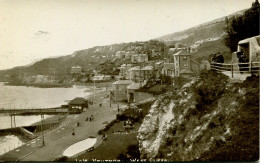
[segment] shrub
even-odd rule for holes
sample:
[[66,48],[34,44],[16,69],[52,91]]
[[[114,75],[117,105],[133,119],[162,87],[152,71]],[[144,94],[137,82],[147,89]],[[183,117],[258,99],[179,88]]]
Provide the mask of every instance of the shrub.
[[182,76],[177,76],[179,77],[175,77],[173,80],[174,86],[178,87],[179,88],[180,88],[190,80],[191,79],[186,78]]
[[117,119],[115,119],[113,120],[109,123],[102,129],[101,128],[98,132],[99,135],[104,134],[102,133],[106,131],[117,122]]
[[59,157],[52,161],[57,162],[63,162],[68,160],[68,157],[64,156],[60,156],[62,157]]
[[156,85],[152,87],[147,90],[147,92],[151,93],[155,95],[158,95],[166,92],[167,91],[167,87],[169,86],[166,85]]
[[200,75],[200,79],[194,83],[193,88],[194,93],[195,91],[196,103],[197,101],[196,108],[199,112],[203,112],[209,110],[207,109],[211,109],[211,106],[214,102],[215,104],[224,92],[226,90],[226,86],[228,78],[227,76],[221,73],[219,73],[215,71],[210,71],[207,73],[201,73]]
[[127,148],[127,154],[129,154],[132,159],[140,159],[140,153],[138,144],[131,144],[133,145],[129,145]]

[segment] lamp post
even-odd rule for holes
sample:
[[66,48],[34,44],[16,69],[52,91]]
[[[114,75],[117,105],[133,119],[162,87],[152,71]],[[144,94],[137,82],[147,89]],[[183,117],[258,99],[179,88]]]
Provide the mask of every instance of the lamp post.
[[93,102],[94,104],[95,96],[95,91],[96,87],[95,84],[95,80],[93,80],[94,82],[94,93],[93,98]]
[[44,116],[44,115],[41,111],[41,124],[42,136],[43,138],[42,145],[45,146],[44,135],[43,124]]

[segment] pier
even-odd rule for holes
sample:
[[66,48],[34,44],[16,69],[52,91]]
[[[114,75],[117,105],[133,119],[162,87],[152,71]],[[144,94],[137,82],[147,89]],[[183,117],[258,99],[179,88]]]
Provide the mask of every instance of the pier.
[[68,113],[68,108],[61,108],[57,107],[59,108],[48,108],[42,109],[40,108],[36,109],[38,108],[32,109],[0,109],[0,114],[8,114],[12,116],[13,115],[39,115],[46,114],[51,115],[60,114],[64,114]]

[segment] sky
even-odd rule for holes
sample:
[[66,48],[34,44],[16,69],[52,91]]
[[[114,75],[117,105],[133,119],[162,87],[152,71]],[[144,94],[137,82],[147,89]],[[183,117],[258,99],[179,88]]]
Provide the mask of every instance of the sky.
[[0,0],[0,70],[29,64],[43,58],[52,57],[71,54],[75,51],[90,48],[94,46],[107,45],[124,42],[140,41],[144,41],[168,34],[183,30],[230,14],[243,9],[249,8],[254,0]]

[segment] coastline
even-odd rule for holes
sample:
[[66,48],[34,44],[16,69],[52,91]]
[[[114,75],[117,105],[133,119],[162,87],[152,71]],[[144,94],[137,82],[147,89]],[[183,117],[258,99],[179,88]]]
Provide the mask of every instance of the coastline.
[[[1,82],[5,85],[10,86],[25,86],[29,87],[44,88],[69,88],[74,86],[72,85],[81,86],[94,86],[94,82],[78,83],[63,84],[59,83],[27,83],[11,82]],[[112,80],[111,81],[103,82],[99,82],[95,83],[96,88],[109,87],[109,85],[113,85],[111,84],[116,81]]]
[[31,84],[23,83],[18,83],[8,82],[3,85],[12,86],[25,86],[29,87],[44,88],[68,88],[73,86],[73,84],[59,84],[57,83],[53,84],[37,83],[29,83]]

